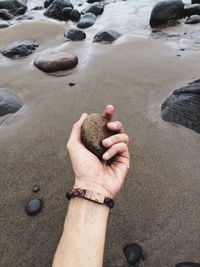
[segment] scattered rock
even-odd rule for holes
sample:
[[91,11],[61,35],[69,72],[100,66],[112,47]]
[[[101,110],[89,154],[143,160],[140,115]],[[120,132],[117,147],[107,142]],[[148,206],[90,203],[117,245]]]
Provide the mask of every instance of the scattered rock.
[[44,13],[45,16],[56,19],[60,19],[61,14],[63,9],[67,7],[73,8],[73,7],[72,3],[68,0],[54,0],[46,10]]
[[93,42],[111,43],[118,39],[121,35],[121,34],[116,31],[112,30],[107,30],[109,31],[102,31],[98,33],[94,36],[94,38]]
[[10,20],[14,18],[14,16],[9,10],[5,9],[0,9],[0,18],[4,20]]
[[162,1],[157,3],[154,7],[151,14],[150,21],[150,26],[153,28],[159,27],[166,24],[169,20],[172,20],[181,19],[185,17],[184,5],[182,1],[180,0],[170,0],[168,1]]
[[161,107],[161,116],[163,120],[174,123],[180,124],[197,132],[198,133],[200,133],[200,79],[195,81],[180,89],[174,91],[171,96],[167,98]]
[[82,126],[81,133],[81,137],[82,141],[86,148],[94,154],[99,158],[102,158],[102,155],[105,153],[106,149],[102,144],[102,140],[106,138],[115,134],[115,132],[109,130],[107,127],[108,120],[103,116],[95,113],[88,116],[85,120]]
[[77,41],[82,40],[86,38],[86,35],[84,31],[74,28],[75,29],[70,29],[70,30],[64,33],[64,37],[65,37],[73,41]]
[[200,15],[200,4],[193,4],[191,5],[185,5],[185,12],[186,16],[199,15]]
[[97,16],[102,14],[104,10],[104,4],[102,3],[95,3],[90,6],[85,9],[84,13],[92,13]]
[[22,101],[21,100],[16,94],[9,90],[5,89],[0,89],[0,116],[4,116],[4,115],[17,112],[23,105]]
[[15,13],[15,15],[24,15],[27,9],[27,7],[25,6],[23,7],[21,7],[18,9],[17,10]]
[[62,11],[59,19],[65,21],[69,20],[70,18],[70,13],[72,10],[72,8],[70,7],[65,7]]
[[94,24],[96,20],[96,16],[92,13],[87,13],[83,15],[80,20],[78,24],[77,23],[77,27],[82,28],[86,28],[90,27]]
[[42,200],[40,199],[35,199],[37,198],[33,199],[32,199],[28,201],[26,205],[25,210],[28,215],[34,215],[38,214],[41,210],[43,206]]
[[19,41],[12,43],[6,48],[1,51],[2,55],[6,57],[14,59],[20,57],[24,57],[29,55],[32,54],[39,45],[36,41],[30,40],[25,40],[23,41]]
[[77,84],[75,83],[71,83],[73,82],[69,83],[69,86],[75,86]]
[[189,17],[188,17],[185,23],[188,24],[193,24],[200,23],[200,15],[193,15]]
[[175,266],[178,267],[200,267],[200,262],[199,264],[197,263],[186,262],[182,262],[180,263],[179,263]]
[[59,71],[68,70],[74,68],[78,63],[78,59],[76,56],[69,53],[59,52],[61,53],[55,53],[48,55],[39,56],[39,57],[35,59],[34,64],[37,67],[41,70],[48,73]]
[[19,0],[21,1],[13,0],[1,0],[0,3],[0,9],[6,9],[14,13],[21,7],[22,7],[26,6],[26,2],[28,1],[24,0]]
[[124,254],[129,264],[133,265],[139,262],[142,257],[142,253],[143,254],[141,246],[137,245],[139,244],[134,243],[132,244],[127,244],[123,249]]
[[32,189],[33,194],[34,193],[37,193],[40,189],[39,185],[34,185]]
[[70,14],[70,19],[73,21],[78,22],[80,19],[81,15],[79,11],[75,9],[73,9]]
[[0,21],[0,29],[9,27],[11,25],[6,21]]

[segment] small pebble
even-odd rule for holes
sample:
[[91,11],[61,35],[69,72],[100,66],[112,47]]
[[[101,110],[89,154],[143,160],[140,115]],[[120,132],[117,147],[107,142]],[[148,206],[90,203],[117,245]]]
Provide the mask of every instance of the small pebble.
[[185,48],[181,48],[180,51],[185,51]]
[[69,86],[75,86],[77,84],[75,83],[71,83],[73,82],[69,83]]
[[135,243],[131,244],[127,244],[123,249],[124,254],[129,264],[134,265],[139,262],[142,257],[143,254],[141,246]]
[[177,57],[181,57],[181,55],[179,54],[177,54]]
[[26,205],[25,210],[28,215],[34,215],[40,212],[42,208],[43,205],[41,200],[39,199],[32,199],[28,201]]
[[34,185],[32,189],[32,192],[35,193],[39,191],[40,189],[39,185]]

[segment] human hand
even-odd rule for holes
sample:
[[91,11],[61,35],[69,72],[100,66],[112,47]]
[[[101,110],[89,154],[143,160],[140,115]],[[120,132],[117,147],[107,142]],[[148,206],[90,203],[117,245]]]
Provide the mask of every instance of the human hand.
[[[107,150],[102,157],[102,160],[99,160],[93,153],[86,149],[81,140],[81,128],[83,123],[87,116],[85,112],[81,117],[76,123],[74,123],[70,137],[67,144],[67,148],[72,165],[75,176],[75,182],[74,187],[77,188],[88,189],[99,193],[108,197],[114,198],[120,190],[124,182],[126,175],[128,171],[130,162],[130,158],[128,148],[128,143],[129,139],[127,134],[124,133],[124,129],[122,123],[118,121],[111,122],[114,112],[114,108],[112,105],[108,105],[105,109],[103,114],[109,121],[107,125],[108,129],[109,129],[118,133],[103,140],[102,143]],[[109,160],[112,159],[112,162]]]

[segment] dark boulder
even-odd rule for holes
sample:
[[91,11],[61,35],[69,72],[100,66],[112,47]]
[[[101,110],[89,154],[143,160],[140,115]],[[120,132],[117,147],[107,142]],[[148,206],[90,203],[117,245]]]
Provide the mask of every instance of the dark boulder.
[[0,18],[4,20],[10,20],[14,18],[14,16],[9,10],[5,9],[0,9]]
[[9,90],[5,89],[0,89],[0,116],[3,116],[10,113],[14,113],[18,111],[21,108],[23,104],[20,98],[14,93]]
[[75,9],[73,9],[70,13],[70,19],[73,21],[78,22],[80,19],[81,15],[79,11]]
[[102,31],[98,33],[94,36],[94,38],[93,42],[111,43],[113,42],[121,36],[121,34],[116,31],[112,30],[107,30],[109,31]]
[[185,23],[188,24],[193,24],[200,23],[200,15],[193,15],[189,17],[188,17]]
[[25,7],[20,7],[20,8],[16,10],[15,15],[24,15],[27,9],[27,7],[23,6]]
[[44,13],[45,16],[56,19],[60,19],[61,14],[63,9],[67,7],[73,8],[73,7],[72,3],[68,0],[54,0],[46,10]]
[[78,24],[77,23],[77,27],[82,28],[86,28],[90,27],[94,24],[96,20],[96,16],[92,13],[87,13],[83,15],[80,20]]
[[180,124],[197,132],[200,133],[200,80],[197,80],[180,89],[174,91],[171,96],[167,98],[161,107],[161,116],[163,120],[174,123],[179,124]]
[[191,5],[185,5],[185,12],[186,16],[199,15],[200,15],[200,4],[193,4]]
[[154,7],[151,13],[150,22],[150,26],[153,28],[159,27],[166,24],[169,20],[172,20],[181,19],[185,17],[184,5],[182,1],[180,0],[170,0],[168,1],[162,1],[157,3]]
[[20,57],[24,57],[29,55],[32,54],[39,45],[36,41],[30,40],[25,40],[23,41],[19,41],[12,43],[6,48],[1,51],[1,54],[6,57],[14,59]]
[[123,249],[124,254],[129,264],[134,265],[139,262],[143,255],[143,252],[141,246],[135,243],[131,244],[127,244]]
[[18,1],[16,0],[1,0],[0,3],[0,9],[5,9],[9,10],[14,13],[15,11],[21,7],[27,6],[26,5],[27,1],[25,0]]
[[200,262],[199,264],[197,263],[186,262],[182,262],[180,263],[179,263],[175,266],[178,267],[200,267]]
[[41,70],[48,73],[67,70],[74,68],[78,63],[78,59],[76,56],[69,53],[59,52],[61,53],[54,53],[47,55],[40,56],[35,59],[34,64],[37,67]]
[[41,6],[35,6],[35,7],[30,10],[41,10],[45,7]]
[[77,41],[82,40],[86,38],[86,35],[84,31],[74,28],[75,29],[71,29],[64,33],[64,37],[73,41]]
[[102,14],[104,10],[104,4],[102,3],[95,3],[91,5],[92,6],[87,7],[85,11],[83,12],[88,13],[92,13],[97,16]]
[[62,11],[59,19],[65,21],[69,20],[70,18],[70,13],[72,10],[72,8],[70,7],[65,7]]

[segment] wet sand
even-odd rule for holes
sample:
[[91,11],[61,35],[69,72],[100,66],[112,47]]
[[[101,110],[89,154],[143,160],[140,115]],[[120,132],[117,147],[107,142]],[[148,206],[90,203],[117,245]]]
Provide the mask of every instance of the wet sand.
[[[123,121],[130,138],[131,168],[124,187],[110,216],[105,252],[104,267],[118,267],[127,266],[122,250],[123,245],[130,242],[139,242],[142,246],[147,259],[139,266],[150,267],[172,267],[178,262],[186,260],[200,263],[200,225],[199,221],[200,215],[200,135],[186,128],[164,122],[160,117],[160,105],[173,90],[199,77],[200,61],[199,62],[200,51],[194,50],[179,51],[181,44],[174,47],[164,41],[147,38],[131,38],[119,41],[112,45],[88,44],[89,41],[73,43],[66,42],[63,36],[66,25],[47,22],[32,22],[22,23],[1,32],[0,49],[17,39],[33,38],[39,40],[40,46],[35,53],[25,59],[13,61],[0,56],[0,87],[11,89],[22,98],[24,105],[17,113],[0,120],[0,155],[1,199],[0,203],[1,217],[1,250],[0,265],[6,267],[44,267],[51,266],[52,259],[60,237],[67,208],[66,191],[72,184],[73,175],[68,157],[66,156],[65,147],[73,122],[77,120],[82,112],[99,112],[109,103],[115,104],[117,112],[116,118]],[[79,58],[79,65],[70,75],[59,77],[47,75],[35,68],[32,63],[34,58],[47,49],[74,52]],[[32,196],[31,189],[34,184],[40,184],[41,190],[35,195],[43,199],[44,205],[42,212],[32,218],[26,215],[24,208],[27,200]],[[68,86],[71,81],[77,84],[72,87]]]

